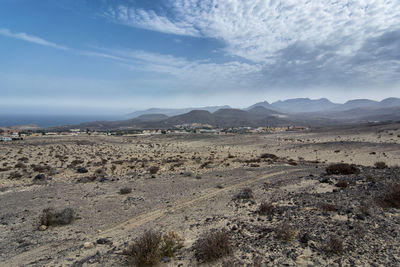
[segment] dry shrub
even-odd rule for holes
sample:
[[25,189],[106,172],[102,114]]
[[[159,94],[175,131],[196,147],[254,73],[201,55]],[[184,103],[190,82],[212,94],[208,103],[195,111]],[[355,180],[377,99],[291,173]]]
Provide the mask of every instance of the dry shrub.
[[211,262],[221,258],[228,255],[232,253],[233,249],[230,237],[226,230],[222,229],[223,230],[218,230],[207,233],[198,240],[196,242],[194,245],[195,257],[200,262]]
[[131,262],[132,263],[137,266],[148,266],[157,265],[160,261],[163,256],[169,257],[173,257],[178,250],[183,247],[183,240],[177,234],[173,232],[169,232],[168,234],[163,236],[161,232],[151,231],[146,231],[142,236],[135,240],[123,253],[128,256]]
[[349,184],[347,181],[345,181],[341,180],[337,182],[336,185],[338,187],[343,188],[347,188]]
[[384,169],[388,168],[387,164],[385,162],[381,161],[380,162],[376,162],[374,165],[376,169]]
[[331,236],[328,240],[326,246],[324,247],[324,251],[328,254],[342,254],[344,250],[342,242],[338,237]]
[[333,164],[329,165],[326,169],[326,173],[329,175],[338,175],[340,174],[342,175],[359,174],[361,170],[354,165],[352,165],[344,163],[340,163],[336,164]]
[[282,223],[280,226],[275,229],[276,234],[279,239],[286,241],[290,241],[296,238],[299,232],[299,231],[293,228],[288,224],[286,223]]
[[11,172],[9,175],[9,179],[18,179],[22,178],[22,174],[18,172]]
[[125,254],[129,256],[131,261],[138,266],[155,265],[160,262],[161,256],[161,248],[162,236],[160,232],[146,231],[144,235],[139,238],[133,243],[131,244],[125,252]]
[[277,160],[279,157],[273,154],[268,153],[265,153],[261,154],[260,158],[267,159]]
[[244,160],[245,163],[260,163],[261,162],[260,158],[254,158],[252,159]]
[[46,208],[48,209],[44,209],[42,214],[40,218],[40,224],[43,225],[49,226],[62,225],[66,225],[72,223],[75,218],[75,213],[73,209],[71,208],[65,208],[61,210],[58,211],[51,208]]
[[30,161],[29,160],[27,157],[22,157],[17,160],[20,161],[21,161],[26,163]]
[[33,171],[41,173],[46,173],[50,171],[51,169],[51,167],[47,165],[38,165],[32,164],[31,166],[33,170]]
[[180,237],[176,232],[172,231],[171,231],[167,233],[169,234],[164,235],[163,238],[163,246],[162,248],[163,256],[170,257],[174,257],[174,256],[178,250],[179,251],[182,247],[183,249],[183,238]]
[[326,211],[331,211],[335,212],[339,211],[339,207],[337,205],[330,203],[319,203],[318,205],[321,210]]
[[98,169],[94,172],[94,175],[99,178],[107,177],[108,176],[105,170],[101,168],[100,168]]
[[122,195],[126,194],[130,194],[132,192],[132,188],[126,187],[124,187],[120,189],[120,194]]
[[245,188],[243,189],[238,193],[234,196],[234,200],[247,200],[252,199],[254,198],[253,193],[253,191],[249,188]]
[[383,207],[394,208],[400,208],[400,183],[392,183],[394,184],[387,185],[384,190],[383,194],[380,196],[378,200]]
[[268,202],[265,202],[265,201],[261,203],[259,207],[258,212],[261,215],[267,215],[272,214],[274,209],[274,205],[272,203]]
[[156,174],[159,170],[160,168],[157,166],[151,166],[148,170],[150,174]]
[[24,163],[20,162],[19,162],[13,167],[18,168],[25,169],[27,167]]

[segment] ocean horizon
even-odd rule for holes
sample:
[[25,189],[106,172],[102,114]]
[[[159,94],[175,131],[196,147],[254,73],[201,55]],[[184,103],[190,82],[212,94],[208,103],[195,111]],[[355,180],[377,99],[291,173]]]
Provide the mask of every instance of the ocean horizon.
[[34,124],[42,128],[52,127],[56,126],[67,125],[74,125],[86,122],[99,121],[109,121],[129,119],[123,115],[61,115],[31,114],[0,114],[0,127],[7,127]]

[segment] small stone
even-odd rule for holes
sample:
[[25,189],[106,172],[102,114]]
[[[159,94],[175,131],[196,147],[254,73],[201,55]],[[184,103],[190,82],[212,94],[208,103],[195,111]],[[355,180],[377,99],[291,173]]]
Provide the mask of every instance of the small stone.
[[88,171],[86,168],[82,167],[81,167],[77,169],[77,172],[80,173],[87,173]]
[[96,243],[99,244],[104,244],[113,243],[111,241],[105,238],[101,238],[97,240]]
[[91,242],[85,242],[84,244],[84,248],[89,249],[93,248],[94,246],[95,245]]
[[39,228],[40,231],[45,231],[47,228],[47,226],[45,225],[41,225]]

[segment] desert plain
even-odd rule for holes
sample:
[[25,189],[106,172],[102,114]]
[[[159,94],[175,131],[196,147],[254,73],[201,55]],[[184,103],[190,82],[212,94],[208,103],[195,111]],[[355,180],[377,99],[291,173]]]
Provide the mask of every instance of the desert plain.
[[[314,129],[306,131],[265,134],[184,134],[113,136],[33,137],[21,141],[0,143],[0,266],[131,266],[139,264],[133,255],[126,255],[130,245],[149,232],[179,236],[179,247],[170,255],[156,255],[161,266],[400,266],[400,213],[399,209],[400,161],[400,124],[388,123]],[[230,247],[221,256],[211,260],[199,252],[199,239],[222,230]],[[73,214],[65,225],[43,224],[44,209],[58,210],[69,209]],[[349,173],[328,173],[326,167],[336,163],[348,164],[356,171]]]

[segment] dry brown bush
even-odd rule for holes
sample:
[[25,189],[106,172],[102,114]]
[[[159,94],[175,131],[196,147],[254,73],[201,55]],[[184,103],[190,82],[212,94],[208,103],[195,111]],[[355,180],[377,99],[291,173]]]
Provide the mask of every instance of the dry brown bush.
[[329,175],[338,175],[340,174],[342,175],[359,174],[361,170],[354,165],[352,165],[344,163],[340,163],[336,164],[333,164],[329,165],[326,169],[326,173]]
[[211,262],[221,258],[228,255],[232,253],[233,249],[231,241],[229,234],[224,229],[220,230],[212,231],[203,235],[194,245],[195,257],[200,262]]

